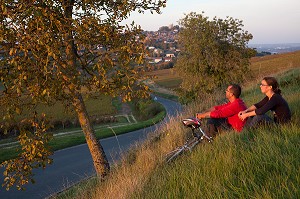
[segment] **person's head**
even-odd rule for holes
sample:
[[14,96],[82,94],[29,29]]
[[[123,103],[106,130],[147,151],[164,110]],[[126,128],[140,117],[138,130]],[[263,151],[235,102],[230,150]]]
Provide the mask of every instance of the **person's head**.
[[226,90],[226,98],[229,99],[230,97],[239,98],[241,94],[241,87],[239,85],[235,84],[232,84],[228,86]]
[[274,77],[264,77],[261,82],[260,86],[262,93],[266,93],[271,90],[271,91],[275,92],[273,93],[281,94],[281,90],[279,89],[279,85],[277,81]]

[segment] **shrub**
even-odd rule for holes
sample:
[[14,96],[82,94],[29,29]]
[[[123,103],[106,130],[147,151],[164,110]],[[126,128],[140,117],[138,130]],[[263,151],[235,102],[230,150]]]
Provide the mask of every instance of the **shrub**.
[[136,102],[135,103],[135,111],[137,116],[139,120],[146,120],[152,118],[156,115],[163,110],[163,107],[158,103],[152,100],[147,99],[149,100],[142,99],[144,100],[140,100]]

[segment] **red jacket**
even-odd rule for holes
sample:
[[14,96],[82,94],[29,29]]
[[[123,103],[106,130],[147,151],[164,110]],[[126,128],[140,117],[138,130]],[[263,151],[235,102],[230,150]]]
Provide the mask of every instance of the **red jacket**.
[[239,112],[247,109],[247,108],[244,102],[239,98],[238,97],[235,101],[224,104],[223,105],[215,106],[213,111],[211,111],[210,116],[212,118],[227,118],[228,122],[232,127],[234,129],[239,132],[243,129],[243,127],[245,124],[246,120],[243,121],[239,119],[238,114]]

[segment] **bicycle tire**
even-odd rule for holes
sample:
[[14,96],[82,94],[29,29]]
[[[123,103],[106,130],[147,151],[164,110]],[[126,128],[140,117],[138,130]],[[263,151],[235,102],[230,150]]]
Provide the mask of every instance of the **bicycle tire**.
[[174,160],[177,156],[181,155],[185,149],[183,146],[181,147],[180,148],[170,152],[166,155],[166,159],[165,157],[167,163],[169,163]]
[[197,139],[195,138],[191,140],[190,140],[185,144],[170,152],[166,155],[166,159],[165,157],[167,163],[171,162],[172,161],[178,156],[182,154],[184,152],[188,150],[191,151],[195,146],[201,142],[201,139]]

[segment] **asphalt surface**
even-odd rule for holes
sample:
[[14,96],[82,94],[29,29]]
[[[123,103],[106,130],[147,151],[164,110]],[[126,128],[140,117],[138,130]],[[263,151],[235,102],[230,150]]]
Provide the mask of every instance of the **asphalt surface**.
[[[25,186],[26,190],[24,191],[19,191],[13,188],[9,191],[6,191],[4,187],[0,187],[0,199],[37,199],[49,197],[51,194],[59,192],[79,182],[79,181],[96,174],[95,173],[91,156],[89,150],[86,144],[76,146],[57,151],[52,155],[53,163],[44,169],[34,170],[36,184],[29,184]],[[166,122],[171,117],[175,116],[181,111],[181,107],[179,103],[158,97],[155,99],[164,106],[167,112],[167,116],[163,122],[150,127],[113,137],[99,140],[103,148],[111,165],[112,164],[119,160],[121,154],[127,151],[132,145],[142,141],[147,137],[149,133],[153,132]],[[3,175],[0,175],[0,183],[3,183]],[[2,174],[4,170],[2,167],[0,170],[0,174]]]

